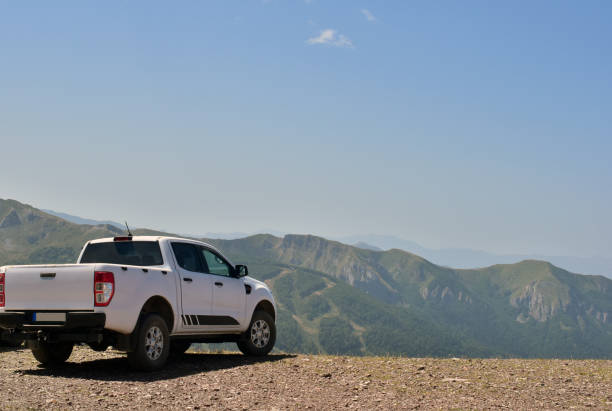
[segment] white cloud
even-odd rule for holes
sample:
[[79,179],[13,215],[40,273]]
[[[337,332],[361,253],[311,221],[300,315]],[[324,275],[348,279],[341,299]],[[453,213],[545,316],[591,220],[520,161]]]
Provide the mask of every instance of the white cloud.
[[349,38],[342,34],[338,34],[336,30],[332,29],[326,29],[322,30],[318,36],[307,39],[306,43],[312,45],[320,44],[329,45],[337,47],[345,47],[352,48],[353,46],[352,42]]
[[336,35],[336,31],[332,29],[326,29],[321,31],[320,35],[317,37],[309,38],[307,41],[308,44],[325,44],[329,43],[333,41]]
[[365,17],[368,21],[373,22],[377,21],[377,18],[367,9],[361,9],[361,12]]

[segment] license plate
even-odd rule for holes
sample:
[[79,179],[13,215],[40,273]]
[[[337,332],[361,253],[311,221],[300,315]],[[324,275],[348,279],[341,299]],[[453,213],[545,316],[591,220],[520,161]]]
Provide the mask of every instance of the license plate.
[[33,315],[33,321],[38,322],[65,322],[66,320],[66,313],[59,313],[39,312],[35,312]]

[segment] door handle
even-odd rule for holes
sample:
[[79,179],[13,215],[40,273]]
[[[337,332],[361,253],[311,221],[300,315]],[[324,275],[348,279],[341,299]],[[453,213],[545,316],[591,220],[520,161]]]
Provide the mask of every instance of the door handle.
[[223,285],[223,283],[221,282],[215,282],[215,286],[222,287]]
[[182,279],[186,282],[190,282],[194,281],[190,278],[185,277],[185,278]]

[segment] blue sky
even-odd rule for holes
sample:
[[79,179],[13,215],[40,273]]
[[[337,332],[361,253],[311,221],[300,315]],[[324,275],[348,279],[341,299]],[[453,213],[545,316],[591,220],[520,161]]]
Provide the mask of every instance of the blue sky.
[[0,2],[0,196],[86,217],[131,221],[131,225],[194,233],[270,230],[336,236],[364,233],[392,234],[429,246],[477,248],[495,252],[612,256],[612,49],[612,3],[607,1],[419,2],[389,1],[269,1]]

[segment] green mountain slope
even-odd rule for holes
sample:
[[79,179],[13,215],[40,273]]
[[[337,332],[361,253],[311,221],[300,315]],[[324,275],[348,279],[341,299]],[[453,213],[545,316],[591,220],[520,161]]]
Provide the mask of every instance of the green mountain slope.
[[[253,276],[265,281],[272,287],[278,303],[279,348],[288,351],[358,354],[369,354],[507,356],[542,357],[612,357],[612,281],[603,277],[576,275],[541,261],[526,261],[511,265],[499,265],[477,270],[456,270],[435,265],[420,257],[400,250],[377,251],[358,248],[313,236],[291,235],[280,238],[269,235],[258,235],[238,240],[208,240],[226,253],[234,262],[247,263]],[[49,263],[73,262],[86,240],[122,233],[116,227],[105,225],[94,226],[73,224],[13,200],[0,200],[0,264]],[[140,234],[164,234],[148,230],[136,230]]]
[[480,347],[490,354],[532,357],[612,357],[612,281],[604,277],[573,274],[545,262],[527,261],[510,265],[499,265],[477,270],[456,270],[435,265],[415,255],[399,250],[382,252],[361,249],[316,237],[288,235],[283,238],[261,235],[237,240],[209,240],[231,255],[244,261],[275,261],[292,266],[315,270],[360,289],[378,301],[435,322],[476,350]]
[[279,328],[278,347],[283,350],[313,353],[371,354],[382,355],[390,353],[417,356],[471,355],[491,355],[491,351],[471,340],[446,329],[425,316],[422,312],[386,304],[343,282],[316,271],[285,265],[255,263],[250,266],[256,277],[265,280],[273,289],[279,310]]
[[50,262],[63,263],[75,261],[84,243],[90,239],[113,236],[122,231],[110,225],[102,225],[96,226],[72,224],[62,219],[48,214],[28,205],[23,204],[13,200],[0,200],[0,264],[29,264]]

